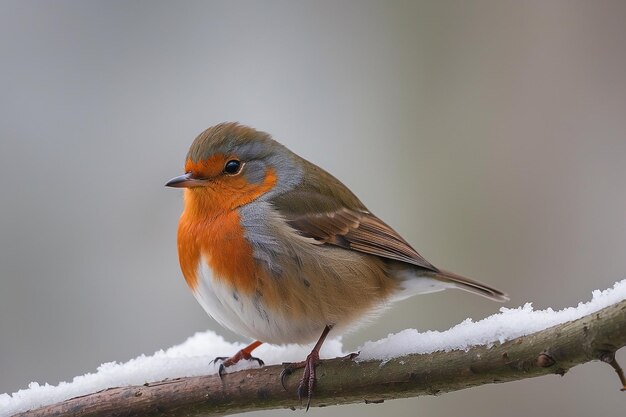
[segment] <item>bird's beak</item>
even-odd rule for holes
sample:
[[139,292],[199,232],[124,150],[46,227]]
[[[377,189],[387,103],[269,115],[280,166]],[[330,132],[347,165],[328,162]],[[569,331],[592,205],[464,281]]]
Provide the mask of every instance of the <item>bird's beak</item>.
[[187,173],[173,178],[164,185],[168,187],[181,188],[188,188],[200,186],[205,185],[206,180],[194,178],[192,177],[191,173]]

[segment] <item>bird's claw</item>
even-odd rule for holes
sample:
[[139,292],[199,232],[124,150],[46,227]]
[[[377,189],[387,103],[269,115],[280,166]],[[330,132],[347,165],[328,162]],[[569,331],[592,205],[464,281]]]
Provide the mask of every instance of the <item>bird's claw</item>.
[[319,355],[316,351],[312,351],[307,357],[305,361],[296,363],[284,363],[285,367],[281,372],[280,376],[281,384],[286,391],[287,389],[285,382],[286,377],[292,374],[296,369],[305,368],[302,377],[299,382],[297,390],[298,397],[301,404],[306,395],[307,400],[306,411],[310,408],[313,393],[316,380],[315,369],[318,363],[320,362]]
[[312,398],[313,392],[314,387],[316,383],[316,366],[320,361],[318,352],[314,351],[306,357],[303,375],[298,387],[298,395],[301,402],[303,397],[306,392],[307,396],[307,400],[306,411],[309,410]]
[[293,368],[291,368],[292,363],[283,363],[284,366],[285,364],[285,368],[281,371],[280,376],[280,381],[282,386],[285,391],[287,391],[287,388],[285,384],[285,378],[293,373]]
[[222,362],[228,359],[228,357],[217,357],[215,358],[208,363],[211,364],[217,364],[218,362]]
[[265,366],[264,361],[259,358],[244,353],[240,351],[232,357],[217,357],[212,360],[209,364],[216,364],[219,362],[218,374],[221,380],[226,373],[226,368],[236,364],[237,363],[242,360],[256,361],[260,367]]

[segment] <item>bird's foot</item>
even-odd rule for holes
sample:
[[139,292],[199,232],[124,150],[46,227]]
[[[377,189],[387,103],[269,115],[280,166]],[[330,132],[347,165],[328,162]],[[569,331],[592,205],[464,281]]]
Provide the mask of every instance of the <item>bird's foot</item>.
[[226,372],[226,368],[232,366],[236,364],[242,360],[252,361],[256,361],[260,366],[264,366],[264,362],[259,358],[253,356],[244,348],[231,357],[217,357],[210,362],[213,363],[219,363],[218,373],[221,379]]
[[285,378],[293,373],[295,370],[304,368],[303,374],[300,380],[297,391],[299,399],[302,404],[303,397],[307,396],[307,403],[306,410],[308,411],[311,401],[316,380],[315,370],[320,361],[318,350],[313,350],[304,361],[295,363],[284,363],[285,367],[280,375],[281,384],[286,391]]

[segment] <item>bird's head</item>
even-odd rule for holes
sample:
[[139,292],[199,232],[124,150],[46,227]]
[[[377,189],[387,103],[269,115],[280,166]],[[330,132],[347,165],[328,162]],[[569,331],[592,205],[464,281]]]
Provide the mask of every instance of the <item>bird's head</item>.
[[186,188],[185,201],[194,205],[204,212],[229,211],[259,199],[265,199],[293,188],[302,178],[302,170],[296,156],[286,148],[274,140],[266,133],[235,123],[222,123],[207,129],[196,138],[190,148],[186,158],[185,173],[170,180],[166,185],[170,187]]

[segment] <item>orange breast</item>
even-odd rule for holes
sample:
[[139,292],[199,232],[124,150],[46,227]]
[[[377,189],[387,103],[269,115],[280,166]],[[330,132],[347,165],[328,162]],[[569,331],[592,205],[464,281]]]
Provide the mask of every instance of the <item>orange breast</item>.
[[185,211],[181,217],[178,234],[178,249],[181,268],[188,285],[194,291],[198,285],[197,269],[202,256],[213,271],[215,279],[227,281],[241,293],[249,294],[254,292],[257,270],[252,254],[252,249],[244,236],[244,232],[240,224],[240,218],[235,210],[216,217],[210,221],[197,222]]

